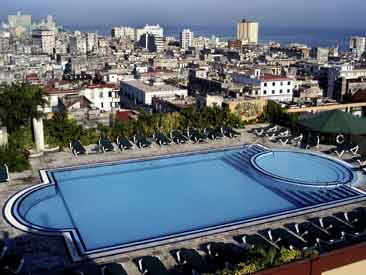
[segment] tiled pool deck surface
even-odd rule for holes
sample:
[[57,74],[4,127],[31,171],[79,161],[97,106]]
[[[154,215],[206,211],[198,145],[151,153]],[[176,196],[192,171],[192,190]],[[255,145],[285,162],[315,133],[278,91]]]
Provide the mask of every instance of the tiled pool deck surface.
[[[46,169],[69,166],[73,166],[135,158],[209,149],[250,144],[256,141],[268,147],[273,148],[278,147],[285,148],[278,144],[274,144],[265,139],[257,139],[254,135],[247,133],[248,126],[240,138],[228,139],[217,141],[213,141],[197,144],[174,145],[162,147],[155,145],[151,149],[134,150],[127,152],[121,152],[101,154],[91,154],[87,156],[81,156],[75,159],[69,151],[54,153],[45,155],[39,159],[33,159],[32,162],[33,171],[12,175],[13,179],[10,184],[0,184],[0,207],[2,208],[7,200],[17,192],[29,186],[40,182],[39,173],[39,169]],[[40,274],[55,275],[66,266],[81,265],[79,263],[73,264],[70,258],[66,247],[63,238],[59,237],[51,237],[39,236],[25,233],[12,227],[3,219],[0,220],[0,230],[5,239],[9,239],[10,250],[21,253],[24,257],[26,262],[23,274]],[[137,257],[147,255],[158,255],[168,268],[173,268],[176,264],[174,258],[170,255],[170,251],[180,248],[198,248],[201,244],[214,241],[234,242],[233,237],[245,233],[254,233],[260,229],[281,227],[284,224],[289,222],[289,220],[282,220],[246,228],[181,242],[177,239],[175,243],[128,253],[90,261],[89,263],[81,263],[82,265],[99,265],[110,262],[121,262],[129,275],[140,274],[135,265],[131,260]],[[321,215],[329,215],[341,211],[346,211],[361,206],[366,207],[366,201],[354,204],[348,205],[319,212],[300,216],[290,220],[294,222],[300,222],[309,218]],[[319,149],[322,150],[327,149],[325,146]]]

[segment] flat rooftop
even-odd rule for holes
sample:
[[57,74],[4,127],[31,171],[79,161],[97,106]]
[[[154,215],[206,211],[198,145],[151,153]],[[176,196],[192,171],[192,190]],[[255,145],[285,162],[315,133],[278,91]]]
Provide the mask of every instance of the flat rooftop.
[[147,83],[143,81],[138,80],[134,80],[132,81],[127,81],[123,82],[123,84],[131,86],[144,92],[147,93],[159,92],[164,91],[178,91],[183,90],[183,89],[170,85],[163,83],[156,83],[153,85]]

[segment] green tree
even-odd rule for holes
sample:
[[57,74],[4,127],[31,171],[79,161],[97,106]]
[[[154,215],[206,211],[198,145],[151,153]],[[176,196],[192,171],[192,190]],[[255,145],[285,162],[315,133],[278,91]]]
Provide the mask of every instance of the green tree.
[[39,118],[43,116],[43,112],[41,111],[39,107],[43,107],[47,103],[43,90],[39,86],[26,84],[14,84],[0,87],[0,119],[5,127],[6,126],[10,134],[20,128],[31,123],[31,118]]
[[10,143],[6,146],[1,146],[0,149],[0,164],[7,164],[9,168],[10,172],[21,172],[30,168],[30,164],[28,158],[28,152],[20,148],[16,145],[12,143]]
[[45,132],[46,136],[50,137],[54,140],[56,144],[62,148],[67,147],[72,139],[79,139],[84,136],[85,131],[82,126],[77,125],[76,121],[69,119],[66,112],[59,112],[55,113],[52,119],[45,121]]

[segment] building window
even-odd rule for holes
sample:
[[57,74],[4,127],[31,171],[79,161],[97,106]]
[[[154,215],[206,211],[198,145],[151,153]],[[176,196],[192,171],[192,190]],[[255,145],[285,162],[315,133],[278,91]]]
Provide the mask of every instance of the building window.
[[272,86],[275,86],[277,84],[274,82],[273,81]]
[[284,93],[283,92],[282,88],[280,91],[280,94]]
[[113,107],[113,103],[111,101],[110,103],[110,107]]
[[102,101],[101,106],[101,108],[104,108],[104,103]]
[[112,92],[109,92],[109,96],[110,98],[114,95],[113,94]]
[[99,95],[100,98],[103,98],[103,92],[100,92]]
[[280,82],[280,85],[283,86],[283,82]]
[[275,94],[275,90],[272,90],[272,94]]
[[265,81],[264,86],[267,87],[267,83]]
[[287,91],[289,94],[291,92],[289,88]]
[[255,94],[258,95],[258,91],[255,91]]
[[264,89],[263,94],[266,95],[267,93],[266,89],[265,91]]
[[291,85],[291,82],[289,80],[288,85]]

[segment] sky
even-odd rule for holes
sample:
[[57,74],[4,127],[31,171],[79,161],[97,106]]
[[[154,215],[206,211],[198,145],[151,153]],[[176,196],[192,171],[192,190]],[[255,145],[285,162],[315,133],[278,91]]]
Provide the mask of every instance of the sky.
[[226,0],[0,0],[0,21],[7,21],[7,14],[14,14],[18,11],[32,14],[36,20],[51,13],[59,24],[70,26],[128,25],[135,26],[147,24],[158,24],[172,26],[230,26],[244,18],[257,21],[266,26],[302,26],[328,28],[346,28],[361,29],[366,27],[366,0],[360,0]]

